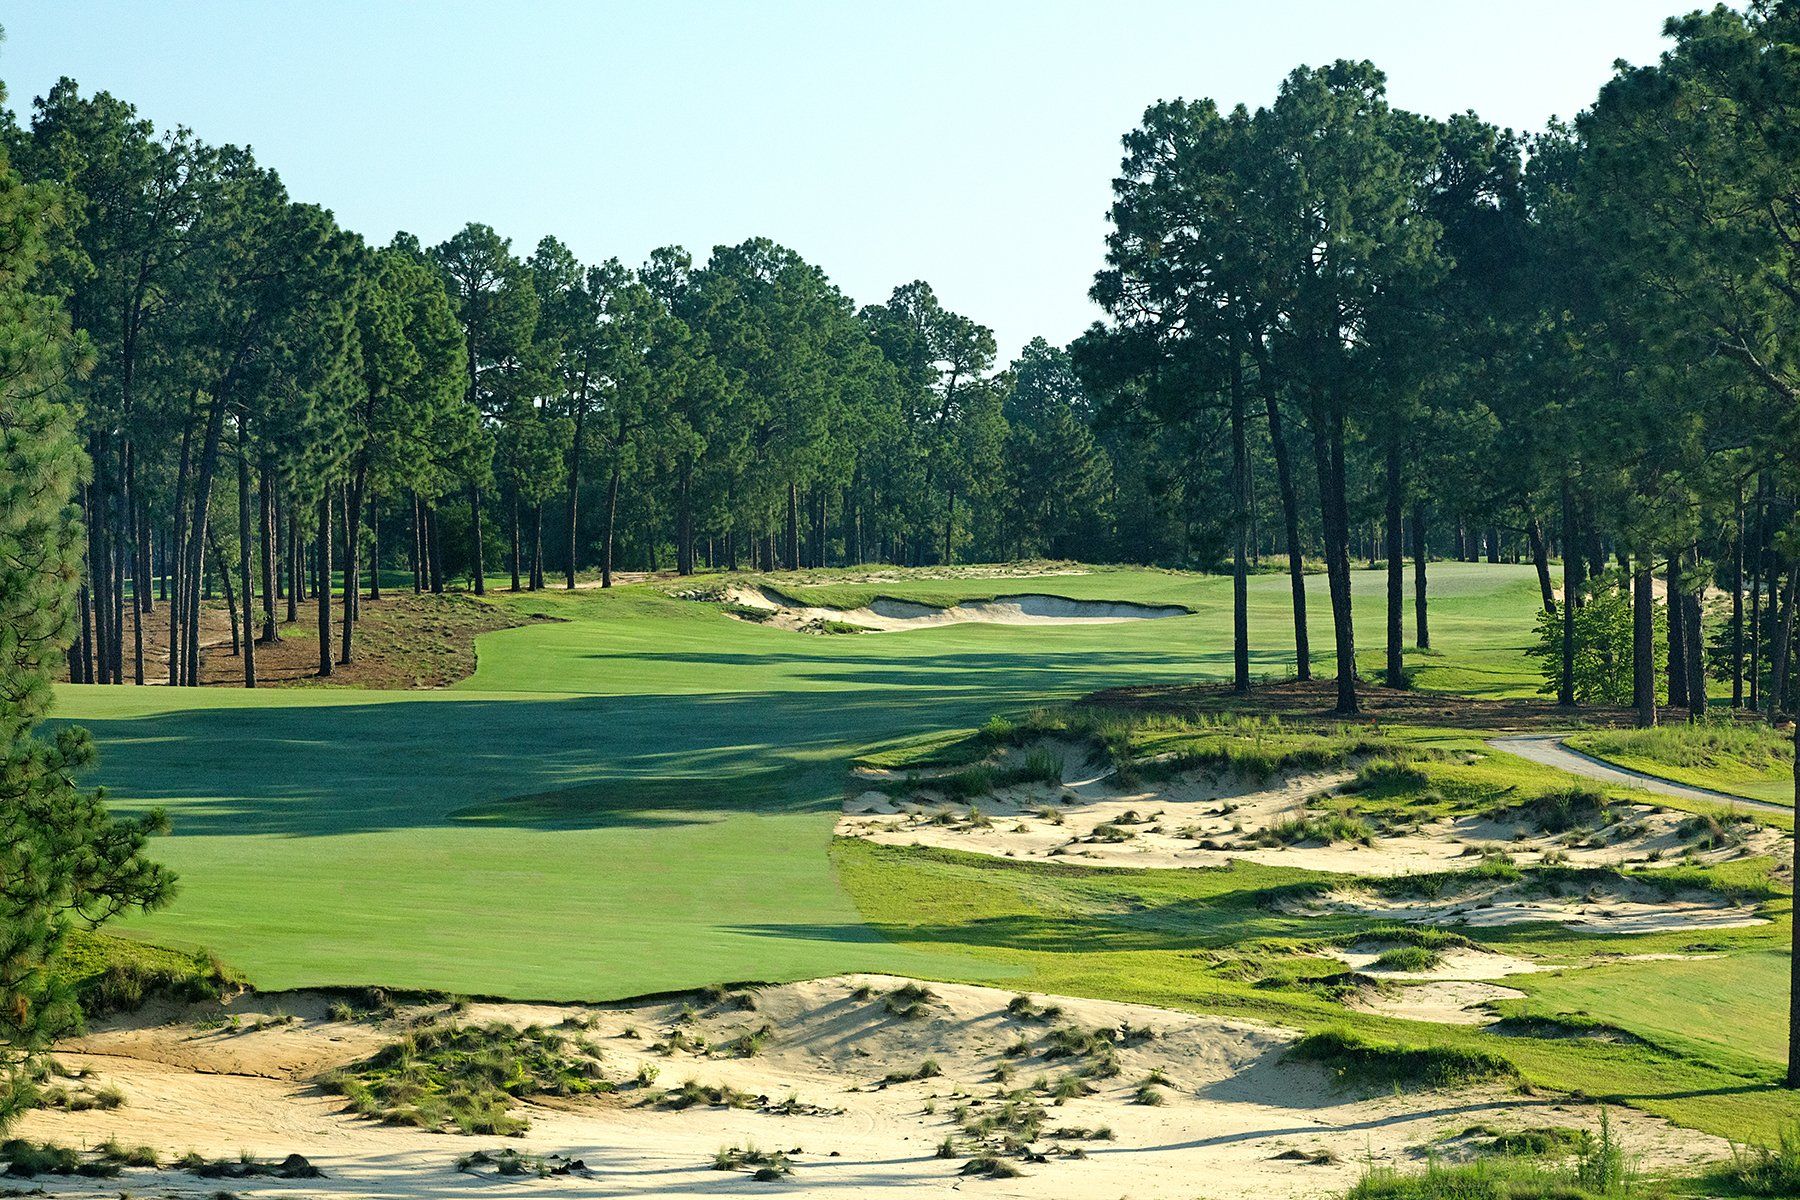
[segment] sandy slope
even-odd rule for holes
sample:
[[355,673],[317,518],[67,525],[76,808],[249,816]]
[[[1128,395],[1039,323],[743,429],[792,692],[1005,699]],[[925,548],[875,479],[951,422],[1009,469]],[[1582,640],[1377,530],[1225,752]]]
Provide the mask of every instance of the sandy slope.
[[[553,1024],[573,1016],[587,1021],[620,1080],[648,1062],[662,1073],[656,1084],[596,1100],[528,1108],[533,1128],[521,1139],[470,1137],[385,1126],[344,1114],[341,1101],[311,1084],[318,1069],[363,1055],[398,1028],[396,1021],[331,1022],[315,996],[249,997],[238,1002],[239,1029],[135,1021],[104,1028],[58,1052],[60,1060],[122,1086],[130,1102],[114,1112],[33,1112],[20,1129],[28,1137],[85,1146],[109,1137],[173,1154],[192,1148],[210,1157],[305,1155],[328,1174],[305,1182],[230,1180],[235,1195],[426,1198],[483,1194],[490,1187],[563,1196],[711,1196],[736,1192],[913,1196],[968,1189],[997,1196],[1099,1198],[1320,1196],[1348,1187],[1367,1161],[1418,1162],[1424,1143],[1482,1121],[1499,1126],[1594,1124],[1599,1114],[1590,1106],[1493,1090],[1366,1097],[1334,1088],[1315,1067],[1282,1061],[1291,1034],[1272,1027],[1138,1006],[1039,996],[1061,1014],[1030,1022],[1007,1012],[1008,991],[930,984],[934,998],[911,1020],[888,1012],[882,998],[905,981],[883,977],[850,977],[759,989],[751,1012],[726,1003],[653,1002],[595,1009],[477,1004],[461,1019]],[[968,1151],[946,1160],[935,1155],[959,1105],[993,1106],[995,1069],[1014,1063],[1013,1088],[1070,1073],[1070,1061],[1003,1054],[1010,1045],[1068,1023],[1087,1029],[1149,1028],[1156,1036],[1118,1051],[1121,1072],[1088,1097],[1047,1105],[1046,1129],[1109,1126],[1109,1142],[1048,1133],[1033,1145],[1049,1157],[1015,1180],[966,1180],[957,1173]],[[1685,1165],[1726,1154],[1726,1144],[1627,1110],[1613,1119],[1648,1166]],[[661,1090],[690,1078],[776,1099],[792,1094],[828,1115],[793,1115],[706,1106],[675,1112],[654,1102]],[[455,1171],[460,1155],[502,1146],[581,1159],[587,1170],[563,1177],[496,1180]],[[36,1180],[53,1193],[213,1195],[220,1185],[177,1170],[133,1170],[113,1181]],[[764,1051],[752,1059],[660,1054],[651,1045],[675,1026],[722,1045],[733,1033],[767,1022],[774,1030]],[[794,1175],[770,1184],[709,1167],[717,1149],[749,1144],[794,1151]],[[1167,1076],[1164,1105],[1151,1107],[1129,1102],[1138,1083],[1154,1069]],[[886,1073],[912,1071],[927,1057],[940,1064],[940,1077],[884,1086]],[[254,1028],[277,1005],[298,1019]],[[1080,1146],[1086,1159],[1059,1158],[1054,1150]]]

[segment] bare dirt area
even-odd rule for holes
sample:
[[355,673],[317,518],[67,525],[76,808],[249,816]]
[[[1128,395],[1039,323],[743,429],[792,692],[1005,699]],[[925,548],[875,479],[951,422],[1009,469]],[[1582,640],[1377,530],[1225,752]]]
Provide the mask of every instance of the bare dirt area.
[[[481,1194],[494,1185],[563,1196],[710,1196],[745,1188],[789,1194],[836,1188],[857,1196],[946,1194],[969,1186],[1001,1197],[1192,1197],[1198,1178],[1211,1198],[1315,1196],[1347,1188],[1369,1164],[1422,1162],[1431,1144],[1475,1125],[1596,1127],[1599,1109],[1577,1101],[1497,1087],[1369,1095],[1336,1087],[1319,1067],[1288,1060],[1293,1034],[1271,1026],[1128,1005],[869,975],[607,1006],[417,1005],[357,1016],[319,995],[243,996],[223,1008],[154,1010],[107,1024],[57,1050],[60,1069],[121,1090],[125,1104],[112,1110],[40,1110],[25,1117],[19,1135],[81,1149],[107,1141],[153,1149],[166,1163],[191,1150],[189,1166],[131,1167],[107,1181],[40,1176],[30,1182],[52,1194],[217,1195],[221,1181],[198,1164],[299,1162],[323,1175],[298,1184],[281,1178],[224,1176],[235,1196],[434,1197]],[[515,1138],[440,1132],[357,1117],[321,1077],[427,1022],[568,1029],[594,1049],[612,1089],[598,1095],[517,1103],[530,1128]],[[1612,1124],[1649,1168],[1680,1169],[1727,1154],[1726,1144],[1633,1111],[1613,1110]],[[764,1181],[750,1167],[779,1162]]]

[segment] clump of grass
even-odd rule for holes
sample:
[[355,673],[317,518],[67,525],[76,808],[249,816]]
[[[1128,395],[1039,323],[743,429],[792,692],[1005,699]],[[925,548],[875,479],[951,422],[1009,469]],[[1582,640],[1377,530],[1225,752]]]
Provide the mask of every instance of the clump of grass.
[[937,997],[930,989],[914,982],[909,982],[887,993],[883,1000],[883,1007],[889,1014],[906,1019],[913,1019],[923,1016],[927,1005],[935,1001]]
[[1150,1083],[1141,1084],[1135,1091],[1132,1102],[1139,1105],[1152,1106],[1160,1106],[1166,1101],[1161,1089]]
[[128,1147],[110,1139],[95,1148],[95,1153],[102,1159],[123,1167],[154,1168],[160,1166],[160,1159],[155,1149],[146,1145]]
[[1411,762],[1396,757],[1379,759],[1364,764],[1342,789],[1349,792],[1379,791],[1391,793],[1415,791],[1426,787],[1429,781],[1425,772]]
[[119,1172],[119,1164],[105,1160],[86,1160],[74,1150],[47,1143],[35,1143],[20,1139],[9,1139],[0,1144],[0,1160],[6,1163],[5,1174],[20,1178],[30,1178],[40,1175],[79,1175],[102,1178],[116,1176]]
[[761,1051],[765,1042],[773,1033],[773,1026],[766,1022],[757,1028],[743,1032],[720,1047],[719,1052],[728,1057],[744,1058],[757,1056]]
[[1288,845],[1312,841],[1330,844],[1345,842],[1373,845],[1375,835],[1373,827],[1363,818],[1340,813],[1291,818],[1259,830],[1249,838],[1253,844],[1265,846]]
[[507,1025],[470,1026],[442,1022],[417,1029],[368,1058],[326,1076],[326,1085],[347,1097],[354,1112],[390,1123],[475,1134],[506,1135],[522,1133],[529,1123],[512,1112],[515,1099],[533,1096],[572,1096],[610,1091],[615,1086],[602,1072],[600,1052],[586,1041],[537,1026],[521,1030]]
[[1298,1041],[1289,1053],[1298,1060],[1318,1063],[1330,1070],[1339,1082],[1370,1086],[1413,1086],[1431,1088],[1454,1088],[1487,1081],[1516,1078],[1517,1070],[1508,1059],[1484,1050],[1439,1046],[1410,1046],[1370,1038],[1350,1030],[1339,1028],[1312,1033]]
[[723,1147],[716,1153],[712,1165],[715,1170],[736,1170],[751,1169],[753,1178],[759,1181],[774,1181],[791,1174],[792,1166],[788,1153],[780,1151],[763,1151],[750,1144],[740,1147]]
[[960,1170],[960,1174],[995,1179],[1017,1178],[1022,1175],[1021,1169],[1008,1160],[995,1155],[981,1155],[967,1161]]
[[1495,819],[1513,819],[1527,821],[1545,834],[1559,834],[1591,828],[1605,823],[1610,819],[1611,802],[1605,794],[1589,787],[1573,786],[1546,792],[1522,804],[1499,809],[1492,814]]
[[665,1092],[658,1102],[661,1107],[679,1110],[705,1105],[706,1106],[737,1109],[750,1107],[753,1102],[752,1096],[726,1085],[704,1085],[692,1079],[683,1082],[679,1087]]
[[1464,1136],[1480,1137],[1482,1148],[1490,1152],[1508,1155],[1532,1157],[1561,1157],[1588,1152],[1592,1138],[1586,1131],[1563,1126],[1539,1126],[1503,1131],[1484,1127],[1474,1127],[1464,1131]]
[[896,1071],[888,1073],[882,1081],[886,1084],[906,1083],[936,1078],[942,1074],[941,1065],[934,1059],[927,1058],[917,1067],[909,1071]]
[[1677,828],[1677,835],[1693,849],[1704,850],[1734,848],[1743,844],[1746,839],[1747,826],[1751,824],[1748,819],[1735,812],[1715,812],[1698,814],[1683,820]]
[[1733,1193],[1767,1197],[1800,1195],[1800,1123],[1789,1123],[1779,1130],[1775,1145],[1733,1146],[1732,1161],[1714,1174],[1713,1182],[1724,1185]]
[[1371,965],[1372,969],[1405,972],[1425,972],[1442,965],[1445,957],[1438,950],[1424,946],[1400,946],[1383,952]]
[[1035,1022],[1044,1022],[1059,1019],[1063,1011],[1060,1005],[1041,1005],[1029,996],[1020,994],[1011,998],[1006,1005],[1006,1014],[1020,1020]]

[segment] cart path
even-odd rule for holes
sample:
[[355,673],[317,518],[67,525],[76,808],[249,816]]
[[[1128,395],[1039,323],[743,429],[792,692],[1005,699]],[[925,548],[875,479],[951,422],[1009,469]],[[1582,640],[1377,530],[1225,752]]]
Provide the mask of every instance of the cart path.
[[1781,814],[1794,813],[1790,807],[1707,788],[1684,784],[1616,765],[1565,746],[1562,734],[1520,734],[1490,738],[1486,745],[1539,764],[1602,782],[1631,787],[1695,802],[1725,804],[1756,811]]

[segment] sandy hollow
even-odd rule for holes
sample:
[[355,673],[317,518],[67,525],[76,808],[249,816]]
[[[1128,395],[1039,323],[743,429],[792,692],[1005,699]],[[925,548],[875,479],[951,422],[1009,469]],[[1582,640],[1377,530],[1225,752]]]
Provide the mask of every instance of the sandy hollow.
[[[597,1007],[476,1004],[456,1020],[552,1025],[576,1020],[602,1049],[612,1077],[628,1081],[647,1065],[659,1074],[647,1088],[628,1083],[606,1098],[523,1106],[532,1126],[521,1138],[471,1137],[381,1124],[346,1113],[343,1102],[314,1083],[319,1071],[363,1057],[423,1011],[379,1019],[333,1021],[317,996],[244,996],[230,1007],[236,1026],[171,1011],[103,1026],[56,1052],[63,1065],[124,1089],[128,1103],[115,1111],[36,1111],[23,1119],[19,1135],[79,1147],[106,1140],[215,1157],[304,1155],[326,1175],[303,1183],[251,1179],[228,1181],[235,1196],[418,1200],[486,1194],[487,1190],[569,1197],[846,1194],[861,1197],[945,1195],[967,1188],[984,1195],[1089,1200],[1209,1197],[1215,1200],[1332,1195],[1350,1186],[1368,1163],[1421,1164],[1428,1144],[1479,1123],[1501,1127],[1597,1125],[1598,1109],[1572,1100],[1496,1089],[1373,1095],[1337,1088],[1315,1067],[1286,1060],[1291,1032],[1254,1023],[1075,998],[1035,996],[1028,1016],[1009,1010],[1010,991],[935,983],[910,1017],[892,1011],[887,998],[908,981],[856,975],[754,990],[753,1001],[670,1000]],[[1093,1093],[1056,1103],[1040,1091],[1044,1128],[1018,1178],[973,1180],[960,1175],[969,1147],[940,1158],[936,1148],[959,1129],[956,1111],[993,1112],[999,1091],[1074,1074],[1079,1061],[1045,1057],[1045,1034],[1069,1026],[1118,1036],[1117,1076],[1093,1080]],[[1683,1168],[1725,1156],[1727,1144],[1631,1110],[1613,1110],[1614,1128],[1647,1168]],[[118,1180],[33,1179],[54,1194],[213,1196],[221,1184],[175,1169],[130,1169]],[[569,1175],[500,1179],[456,1170],[462,1155],[505,1148],[579,1161]],[[791,1152],[793,1175],[767,1184],[711,1166],[717,1150],[750,1145]],[[715,1046],[765,1023],[771,1030],[760,1054],[746,1058],[654,1049],[675,1028]],[[669,1108],[657,1098],[688,1079],[765,1098],[753,1108]],[[1138,1086],[1159,1071],[1161,1105],[1132,1103]],[[890,1074],[915,1074],[929,1060],[937,1074],[906,1082],[884,1082]],[[792,1116],[767,1110],[790,1095],[800,1103]]]

